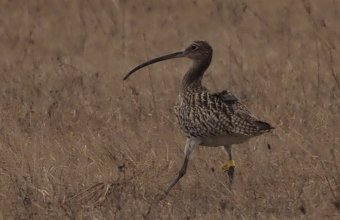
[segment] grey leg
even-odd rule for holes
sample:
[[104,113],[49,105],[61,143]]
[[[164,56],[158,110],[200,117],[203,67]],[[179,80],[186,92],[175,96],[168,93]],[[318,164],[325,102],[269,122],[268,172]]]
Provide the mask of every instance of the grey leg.
[[229,157],[229,161],[221,168],[225,171],[227,171],[229,178],[230,184],[232,184],[234,176],[235,167],[235,163],[233,159],[232,158],[231,145],[226,145],[228,146],[223,146],[224,151],[225,150]]
[[231,145],[226,145],[228,146],[223,146],[224,150],[225,150],[229,157],[229,160],[232,160],[232,154],[231,149]]
[[166,190],[165,189],[165,194],[168,194],[169,192],[184,175],[185,175],[187,168],[189,162],[190,156],[194,148],[199,145],[199,141],[197,139],[189,138],[188,137],[186,144],[184,154],[184,160],[181,168],[178,173],[178,174],[170,184]]

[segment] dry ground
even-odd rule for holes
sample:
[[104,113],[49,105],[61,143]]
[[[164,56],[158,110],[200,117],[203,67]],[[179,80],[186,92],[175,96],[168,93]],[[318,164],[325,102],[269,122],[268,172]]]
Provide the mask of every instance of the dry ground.
[[[212,0],[202,1],[126,1],[120,0],[80,1],[10,1],[2,0],[0,4],[0,212],[0,219],[181,219],[339,219],[340,167],[340,1],[300,1],[296,0],[280,1],[259,0],[255,1]],[[277,128],[273,134],[265,135],[234,148],[237,170],[235,183],[231,190],[220,167],[227,159],[220,148],[200,148],[195,152],[187,174],[166,198],[159,202],[161,192],[180,167],[185,139],[176,126],[172,107],[176,101],[181,78],[190,64],[186,59],[161,63],[141,71],[126,82],[121,79],[128,70],[146,59],[185,48],[192,40],[208,40],[215,49],[213,62],[204,79],[205,85],[215,91],[230,88],[261,119],[271,122]]]

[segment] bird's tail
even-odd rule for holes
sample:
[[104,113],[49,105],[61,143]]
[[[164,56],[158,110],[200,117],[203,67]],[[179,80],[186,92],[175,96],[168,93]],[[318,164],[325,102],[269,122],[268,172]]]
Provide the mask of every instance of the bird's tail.
[[269,124],[269,123],[261,121],[255,121],[256,124],[260,131],[265,132],[267,132],[275,128],[273,127]]

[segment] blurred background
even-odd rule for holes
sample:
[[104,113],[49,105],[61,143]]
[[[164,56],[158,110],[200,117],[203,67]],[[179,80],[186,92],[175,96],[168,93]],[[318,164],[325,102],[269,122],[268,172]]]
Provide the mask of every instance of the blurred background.
[[[338,219],[340,214],[340,114],[340,2],[332,0],[320,1],[303,0],[273,1],[258,0],[250,1],[223,0],[191,1],[135,1],[111,0],[89,1],[3,1],[0,6],[0,219],[207,219]],[[204,85],[213,91],[230,90],[245,103],[255,115],[276,127],[275,131],[233,148],[237,168],[233,188],[229,187],[227,176],[219,167],[228,160],[222,149],[201,147],[194,152],[186,175],[167,197],[160,201],[160,195],[181,165],[185,140],[175,122],[173,107],[177,99],[181,79],[191,62],[185,59],[177,59],[154,65],[140,71],[123,83],[122,78],[131,68],[148,59],[183,49],[195,40],[207,40],[214,49],[213,61],[204,78]]]

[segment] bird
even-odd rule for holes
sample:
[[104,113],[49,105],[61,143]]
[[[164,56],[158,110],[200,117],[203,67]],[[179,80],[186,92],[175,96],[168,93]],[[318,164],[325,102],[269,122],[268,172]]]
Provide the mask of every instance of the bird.
[[174,109],[175,114],[179,127],[186,137],[186,142],[184,150],[184,158],[180,169],[175,177],[169,184],[164,192],[167,195],[170,191],[186,173],[190,157],[194,149],[199,146],[222,147],[230,159],[220,168],[228,174],[230,185],[233,183],[235,168],[235,162],[232,156],[232,145],[242,144],[252,138],[271,131],[275,128],[268,123],[257,119],[237,97],[233,93],[228,90],[217,92],[212,92],[202,85],[202,79],[212,60],[213,50],[209,43],[205,41],[195,41],[183,50],[149,60],[137,66],[127,73],[123,79],[125,80],[138,70],[149,65],[162,61],[177,58],[189,58],[192,62],[191,66],[184,76],[181,83],[178,101]]

